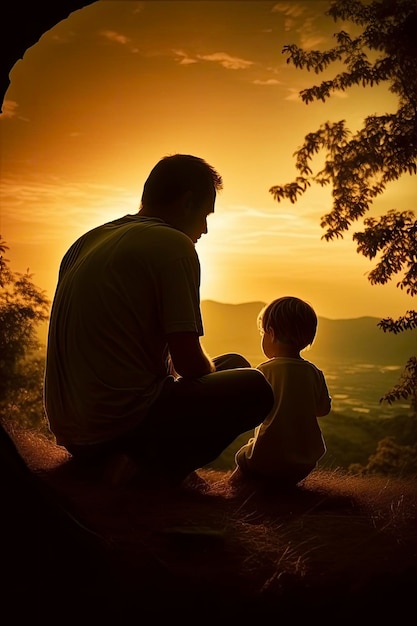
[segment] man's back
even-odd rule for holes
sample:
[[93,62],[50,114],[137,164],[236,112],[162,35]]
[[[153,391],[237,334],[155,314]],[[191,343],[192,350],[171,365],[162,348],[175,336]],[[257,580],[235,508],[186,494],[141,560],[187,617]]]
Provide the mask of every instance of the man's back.
[[[198,297],[199,265],[193,244],[187,236],[157,219],[130,215],[94,229],[75,242],[64,256],[60,269],[59,280],[51,314],[48,342],[48,364],[45,388],[46,407],[49,419],[59,442],[86,443],[126,432],[154,400],[167,373],[166,366],[166,333],[180,331],[193,331],[202,334]],[[190,284],[195,286],[195,298],[188,296]],[[181,292],[187,292],[186,303]]]
[[242,356],[236,353],[212,358],[206,354],[200,341],[203,331],[200,307],[200,266],[194,245],[208,230],[207,219],[214,211],[216,192],[222,188],[222,178],[215,169],[202,159],[191,155],[178,154],[165,157],[154,166],[144,184],[139,211],[94,229],[74,243],[62,261],[50,318],[45,379],[45,407],[51,430],[57,439],[75,458],[100,466],[120,455],[131,460],[140,475],[177,486],[195,470],[217,457],[240,433],[251,429],[260,422],[273,405],[273,392],[265,377]]

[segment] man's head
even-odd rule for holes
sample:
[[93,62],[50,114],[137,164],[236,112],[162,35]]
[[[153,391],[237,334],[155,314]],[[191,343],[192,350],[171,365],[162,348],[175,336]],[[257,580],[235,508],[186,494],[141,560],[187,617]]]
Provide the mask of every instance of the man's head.
[[144,185],[141,202],[140,213],[144,215],[162,218],[168,223],[189,236],[195,243],[202,233],[207,233],[207,216],[214,211],[214,206],[217,192],[223,188],[222,178],[214,168],[201,158],[190,155],[177,154],[165,157],[158,162],[151,171]]

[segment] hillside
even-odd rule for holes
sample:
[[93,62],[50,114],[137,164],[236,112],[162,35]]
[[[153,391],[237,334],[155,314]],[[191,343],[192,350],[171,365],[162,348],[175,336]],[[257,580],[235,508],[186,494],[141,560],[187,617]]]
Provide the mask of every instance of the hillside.
[[[9,466],[9,483],[14,485],[12,508],[3,498],[3,569],[6,601],[14,598],[14,616],[27,618],[13,623],[28,623],[41,619],[43,623],[116,623],[174,621],[191,625],[253,620],[260,624],[269,619],[319,620],[321,624],[384,623],[401,623],[413,611],[417,586],[417,500],[415,483],[398,479],[350,477],[339,470],[315,472],[295,490],[284,492],[264,491],[249,483],[230,486],[227,472],[200,470],[201,484],[176,491],[153,490],[103,479],[104,475],[81,476],[67,461],[63,450],[35,435],[14,433],[16,445],[37,485],[37,493],[24,494]],[[14,579],[4,571],[5,564],[13,570]],[[4,521],[11,521],[5,536]]]

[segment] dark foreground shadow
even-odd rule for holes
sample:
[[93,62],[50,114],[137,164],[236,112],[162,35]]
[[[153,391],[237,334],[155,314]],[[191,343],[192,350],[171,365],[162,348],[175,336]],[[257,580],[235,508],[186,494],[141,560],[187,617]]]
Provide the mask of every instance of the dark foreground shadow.
[[353,478],[339,472],[315,472],[292,490],[261,489],[253,483],[230,484],[229,473],[207,469],[198,472],[201,480],[177,489],[158,489],[111,481],[100,472],[83,473],[59,447],[37,437],[10,437],[2,430],[0,440],[3,512],[1,533],[4,570],[7,574],[4,594],[21,622],[59,614],[59,622],[130,623],[134,614],[147,621],[181,619],[183,624],[202,624],[234,619],[303,619],[314,616],[326,623],[325,615],[338,616],[338,622],[347,623],[360,613],[363,618],[400,617],[413,604],[417,581],[417,497],[414,483]]

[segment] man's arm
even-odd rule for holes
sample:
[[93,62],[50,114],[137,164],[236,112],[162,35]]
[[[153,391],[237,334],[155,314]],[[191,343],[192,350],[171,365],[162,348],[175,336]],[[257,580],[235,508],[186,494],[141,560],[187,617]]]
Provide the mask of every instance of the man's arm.
[[173,366],[177,374],[182,377],[192,377],[197,378],[215,371],[215,367],[212,361],[206,354],[200,343],[200,339],[197,333],[191,332],[183,332],[181,333],[172,333],[167,335],[167,340]]

